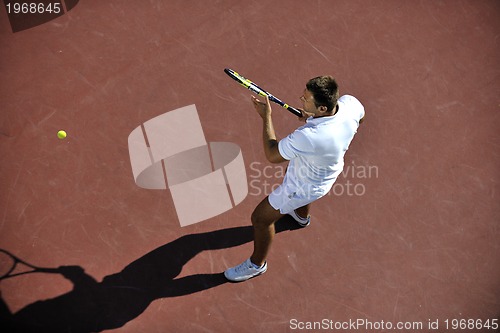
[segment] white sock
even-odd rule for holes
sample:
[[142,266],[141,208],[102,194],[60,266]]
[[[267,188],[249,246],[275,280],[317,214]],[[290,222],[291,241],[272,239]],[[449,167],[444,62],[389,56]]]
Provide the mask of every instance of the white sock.
[[253,267],[257,269],[262,268],[263,265],[260,266],[256,264],[251,261],[250,261],[253,266]]

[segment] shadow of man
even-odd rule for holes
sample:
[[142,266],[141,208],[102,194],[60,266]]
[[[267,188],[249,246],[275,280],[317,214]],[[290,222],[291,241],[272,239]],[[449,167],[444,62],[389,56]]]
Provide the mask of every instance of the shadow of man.
[[[161,298],[183,296],[215,287],[228,282],[222,273],[206,274],[197,274],[176,279],[185,264],[202,251],[222,249],[240,245],[253,241],[253,227],[245,226],[183,236],[150,252],[128,265],[120,272],[105,277],[102,282],[98,282],[78,266],[61,266],[55,270],[73,283],[74,287],[70,292],[54,298],[33,303],[13,314],[5,313],[6,306],[4,306],[4,313],[0,318],[6,318],[7,329],[1,332],[21,332],[25,333],[36,332],[70,332],[74,333],[99,332],[106,329],[118,328],[140,315],[152,301]],[[299,228],[291,218],[285,217],[276,223],[276,233]]]

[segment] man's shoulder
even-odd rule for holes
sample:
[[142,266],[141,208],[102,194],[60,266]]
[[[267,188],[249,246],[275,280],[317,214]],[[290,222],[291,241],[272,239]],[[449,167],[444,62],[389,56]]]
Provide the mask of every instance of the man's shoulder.
[[358,105],[362,107],[362,105],[360,101],[355,97],[351,95],[344,95],[340,97],[338,101],[342,103],[349,104]]
[[349,113],[360,119],[364,117],[365,112],[364,107],[360,101],[355,97],[351,95],[344,95],[339,98],[338,102],[343,106],[344,110],[349,110],[350,112]]

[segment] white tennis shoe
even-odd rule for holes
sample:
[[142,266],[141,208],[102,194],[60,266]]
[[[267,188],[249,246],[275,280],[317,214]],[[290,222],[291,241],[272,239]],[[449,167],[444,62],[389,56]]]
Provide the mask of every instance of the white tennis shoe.
[[311,218],[309,214],[306,219],[298,215],[295,210],[293,210],[287,215],[289,215],[302,227],[306,227],[310,225],[310,222]]
[[229,280],[235,282],[241,282],[262,274],[267,271],[267,261],[260,268],[256,268],[254,264],[248,259],[237,266],[228,269],[224,272],[224,276]]

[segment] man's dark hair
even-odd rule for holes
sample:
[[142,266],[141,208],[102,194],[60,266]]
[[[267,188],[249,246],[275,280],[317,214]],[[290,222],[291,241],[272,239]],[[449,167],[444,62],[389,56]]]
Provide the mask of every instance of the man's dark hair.
[[328,112],[331,112],[336,105],[338,100],[339,96],[338,86],[335,80],[332,76],[319,76],[309,80],[306,85],[307,90],[309,90],[313,95],[316,107],[322,106],[326,106]]

